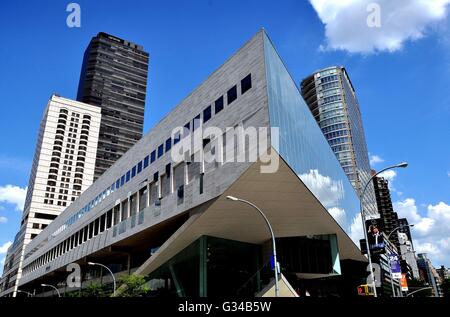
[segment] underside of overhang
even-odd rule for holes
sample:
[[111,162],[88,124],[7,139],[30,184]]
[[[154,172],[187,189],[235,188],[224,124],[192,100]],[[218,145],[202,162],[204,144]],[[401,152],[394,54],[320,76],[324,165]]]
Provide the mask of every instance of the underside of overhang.
[[250,243],[261,244],[270,239],[270,234],[261,216],[251,207],[240,202],[227,200],[226,196],[230,195],[250,201],[262,209],[268,218],[272,226],[276,237],[286,237],[331,234],[336,234],[338,242],[339,254],[341,260],[349,259],[359,261],[367,261],[360,251],[347,234],[304,184],[301,180],[281,157],[278,172],[265,174],[260,172],[261,162],[256,162],[250,166],[233,185],[220,196],[208,203],[209,207],[205,210],[191,216],[189,220],[176,231],[173,236],[164,243],[159,250],[140,267],[135,274],[148,274],[152,272],[201,236],[206,235]]

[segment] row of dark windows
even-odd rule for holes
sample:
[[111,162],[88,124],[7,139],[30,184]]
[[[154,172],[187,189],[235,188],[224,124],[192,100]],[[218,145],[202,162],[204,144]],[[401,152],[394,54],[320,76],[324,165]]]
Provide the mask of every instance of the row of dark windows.
[[[90,211],[95,206],[99,203],[111,193],[119,189],[150,165],[160,158],[166,153],[171,150],[172,146],[178,143],[181,139],[181,135],[179,133],[167,139],[148,155],[120,177],[110,186],[101,193],[67,221],[65,225],[66,227],[71,224],[76,220],[80,218],[79,214],[83,214]],[[201,114],[203,114],[203,123],[205,123],[212,118],[212,105],[209,105],[199,114],[183,126],[188,130],[186,131],[194,131],[200,126],[201,120]],[[252,83],[251,74],[249,74],[240,81],[241,91],[241,95],[245,93],[252,88]],[[235,85],[226,92],[227,100],[227,105],[229,105],[237,99],[237,85]],[[220,96],[214,103],[215,115],[224,109],[224,97]],[[155,173],[154,177],[158,178],[158,173]]]

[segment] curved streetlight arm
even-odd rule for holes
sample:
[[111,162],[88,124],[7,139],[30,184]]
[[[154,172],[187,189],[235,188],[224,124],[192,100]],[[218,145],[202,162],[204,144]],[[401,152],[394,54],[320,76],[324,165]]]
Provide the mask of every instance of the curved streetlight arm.
[[275,296],[279,298],[278,272],[279,268],[278,266],[276,250],[276,245],[275,236],[271,225],[268,219],[261,209],[259,208],[254,204],[246,200],[238,198],[231,196],[227,196],[227,199],[234,201],[239,201],[243,203],[247,204],[256,209],[263,218],[270,232],[272,241],[273,255],[275,271]]
[[387,237],[388,241],[390,237],[393,233],[401,228],[406,227],[414,227],[414,224],[410,224],[406,226],[399,226],[395,228],[391,231]]
[[401,163],[399,164],[393,165],[382,169],[374,174],[367,182],[365,185],[361,195],[361,197],[363,197],[366,190],[368,186],[372,181],[375,177],[384,172],[391,169],[401,167],[406,167],[407,165],[407,163]]
[[111,274],[113,281],[113,292],[112,296],[114,296],[116,292],[116,281],[115,277],[113,273],[107,266],[100,263],[88,262],[88,265],[97,265],[102,267],[109,271],[110,275]]
[[433,288],[431,287],[425,287],[420,289],[419,289],[412,292],[408,294],[407,293],[407,297],[413,294],[424,290],[431,289]]
[[48,287],[53,288],[57,293],[59,298],[60,296],[61,298],[61,295],[59,291],[55,286],[48,284],[41,284],[42,287]]

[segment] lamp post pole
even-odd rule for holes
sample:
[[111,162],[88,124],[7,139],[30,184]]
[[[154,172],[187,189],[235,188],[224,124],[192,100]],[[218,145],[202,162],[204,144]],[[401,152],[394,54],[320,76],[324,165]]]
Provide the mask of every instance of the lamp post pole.
[[273,253],[274,264],[275,278],[275,297],[279,297],[279,290],[278,277],[279,265],[277,261],[276,248],[275,236],[271,225],[268,219],[261,209],[259,208],[254,204],[246,200],[238,198],[231,196],[227,196],[227,200],[228,199],[232,201],[238,201],[249,205],[258,211],[261,216],[263,217],[266,224],[270,232],[272,241]]
[[[392,291],[393,297],[396,297],[394,289],[393,276],[391,264],[391,259],[389,255],[389,262],[390,276]],[[406,226],[399,226],[395,228],[388,234],[387,239],[388,241],[390,237],[394,232],[395,232],[404,227],[414,227],[414,224],[410,224]],[[397,256],[398,258],[398,255]]]
[[60,296],[61,298],[61,295],[59,291],[55,286],[48,284],[41,284],[42,287],[48,287],[53,288],[57,293],[59,298]]
[[362,227],[364,232],[364,236],[366,243],[367,253],[368,257],[370,274],[371,274],[372,284],[374,291],[374,297],[377,297],[377,293],[376,288],[375,279],[371,257],[370,247],[369,245],[368,238],[365,226],[365,216],[363,204],[363,198],[368,186],[376,176],[385,171],[396,168],[404,168],[408,166],[409,165],[405,162],[399,164],[387,167],[374,174],[366,183],[360,195],[360,208],[362,223]]
[[116,280],[114,275],[112,271],[106,266],[100,263],[88,262],[88,265],[95,266],[95,265],[100,266],[108,270],[112,277],[113,281],[113,292],[112,296],[114,297],[114,296],[116,292]]

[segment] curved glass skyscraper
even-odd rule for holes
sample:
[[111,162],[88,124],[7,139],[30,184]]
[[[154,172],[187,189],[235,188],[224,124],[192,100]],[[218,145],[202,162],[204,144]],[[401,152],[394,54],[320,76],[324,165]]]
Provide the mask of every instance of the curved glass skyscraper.
[[[371,171],[359,104],[352,84],[345,68],[341,66],[333,66],[318,71],[304,79],[301,84],[301,89],[302,95],[347,176],[358,194],[359,195],[364,185],[371,176]],[[373,184],[370,184],[364,198],[366,208],[366,212],[376,215],[376,208]]]

